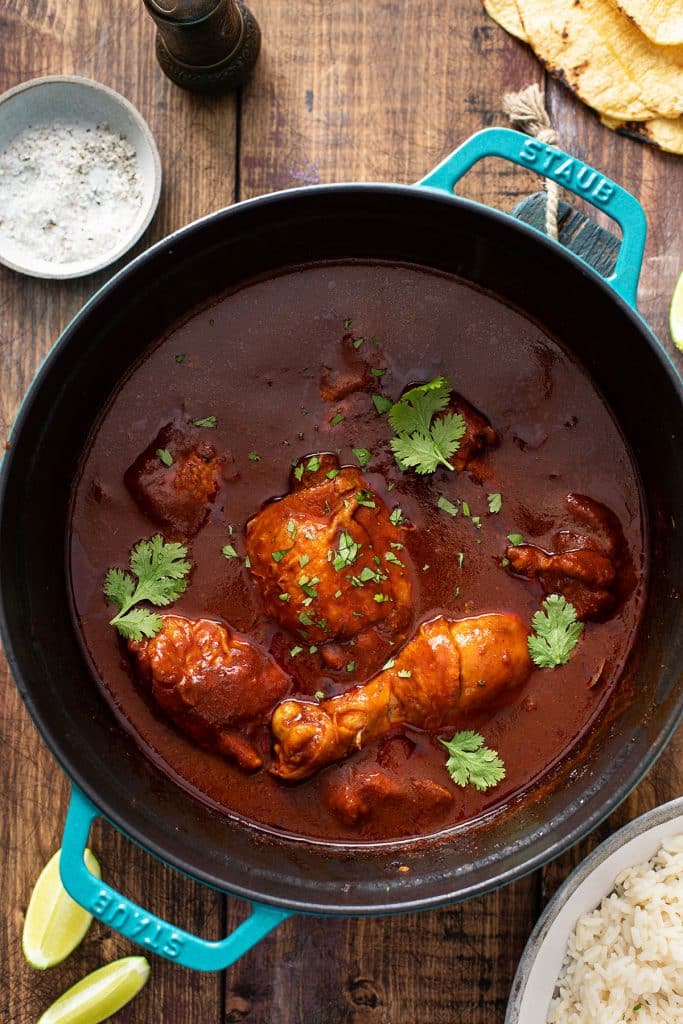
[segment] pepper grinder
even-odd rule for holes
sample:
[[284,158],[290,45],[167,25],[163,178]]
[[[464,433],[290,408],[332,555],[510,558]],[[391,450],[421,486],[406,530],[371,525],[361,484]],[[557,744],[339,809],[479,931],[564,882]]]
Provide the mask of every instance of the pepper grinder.
[[156,43],[156,55],[162,70],[177,85],[191,91],[217,94],[238,88],[246,80],[258,57],[261,37],[257,21],[242,0],[143,0],[157,26]]

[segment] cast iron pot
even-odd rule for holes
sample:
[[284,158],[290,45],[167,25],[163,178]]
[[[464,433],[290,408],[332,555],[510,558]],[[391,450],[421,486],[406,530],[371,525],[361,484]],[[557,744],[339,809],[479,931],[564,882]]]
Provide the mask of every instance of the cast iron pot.
[[[416,187],[385,184],[334,185],[294,190],[245,202],[214,214],[170,236],[133,261],[100,290],[69,325],[41,368],[18,415],[0,481],[0,600],[2,635],[19,691],[48,745],[74,785],[60,864],[66,889],[98,918],[149,949],[189,967],[214,971],[230,964],[289,913],[371,915],[434,907],[478,895],[533,870],[584,836],[624,798],[661,753],[683,711],[683,610],[676,596],[683,560],[683,542],[679,526],[683,481],[678,439],[683,435],[683,393],[676,372],[634,307],[646,231],[643,210],[634,198],[604,176],[551,147],[508,130],[492,129],[473,137]],[[507,812],[455,829],[445,838],[357,847],[272,838],[193,799],[147,760],[114,715],[85,662],[72,617],[66,555],[71,485],[87,438],[116,384],[143,351],[183,314],[239,282],[291,264],[348,257],[408,261],[456,274],[519,307],[572,350],[592,375],[618,419],[637,459],[649,505],[652,566],[649,600],[632,663],[634,700],[616,699],[589,742],[558,766],[546,785]],[[506,215],[452,195],[453,186],[475,161],[495,154],[550,176],[610,214],[622,227],[623,239],[614,275],[607,281],[557,243]],[[146,850],[205,884],[252,901],[253,913],[231,936],[210,943],[177,929],[139,907],[87,872],[83,858],[91,821],[101,815]]]

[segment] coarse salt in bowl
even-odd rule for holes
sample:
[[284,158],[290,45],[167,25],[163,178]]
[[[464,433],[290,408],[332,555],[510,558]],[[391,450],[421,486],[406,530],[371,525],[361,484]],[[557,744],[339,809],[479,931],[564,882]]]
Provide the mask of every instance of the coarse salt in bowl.
[[64,279],[87,275],[110,265],[131,248],[147,228],[157,208],[161,186],[161,164],[157,148],[147,124],[130,102],[113,90],[85,78],[70,76],[51,76],[24,82],[0,96],[0,263],[25,274],[41,278]]

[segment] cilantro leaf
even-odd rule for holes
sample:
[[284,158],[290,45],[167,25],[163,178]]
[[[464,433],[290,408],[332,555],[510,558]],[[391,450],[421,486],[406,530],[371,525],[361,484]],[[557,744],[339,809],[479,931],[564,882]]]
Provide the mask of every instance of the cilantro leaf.
[[203,418],[192,420],[194,426],[198,427],[207,428],[211,429],[216,427],[217,422],[217,418],[214,414]]
[[390,444],[400,469],[405,470],[413,467],[420,474],[434,473],[441,460],[440,456],[434,445],[430,436],[417,433],[410,435],[400,435],[391,439]]
[[465,421],[459,413],[446,413],[434,420],[435,415],[443,412],[449,403],[452,389],[447,377],[438,377],[426,384],[415,387],[404,393],[389,411],[388,419],[397,436],[389,442],[399,467],[403,471],[412,468],[421,474],[433,473],[440,464],[452,471],[454,466],[448,461],[457,450],[466,431]]
[[428,433],[433,415],[446,407],[450,398],[451,386],[447,379],[443,377],[439,377],[426,384],[415,387],[404,393],[397,403],[392,406],[388,416],[389,424],[397,434]]
[[484,746],[484,737],[470,729],[455,734],[450,741],[440,740],[449,753],[446,763],[446,767],[453,781],[462,788],[471,783],[478,791],[483,791],[496,785],[505,778],[506,772],[504,763],[496,751]]
[[454,517],[458,515],[458,510],[457,506],[444,496],[442,494],[437,501],[437,507],[443,511]]
[[163,621],[159,615],[144,608],[131,608],[125,616],[115,623],[117,631],[125,639],[139,642],[145,637],[151,639],[162,629]]
[[177,599],[185,590],[187,585],[186,577],[191,569],[191,563],[186,560],[187,548],[179,543],[166,543],[159,533],[149,539],[140,541],[131,551],[129,561],[132,574],[117,568],[110,569],[106,575],[103,588],[105,596],[119,607],[119,611],[110,622],[125,639],[141,640],[143,636],[152,637],[161,629],[162,623],[161,617],[145,609],[132,607],[143,601],[148,601],[157,606],[166,606]]
[[528,638],[528,647],[531,658],[539,668],[552,668],[567,663],[583,632],[585,626],[577,620],[576,608],[559,594],[552,594],[542,602],[542,610],[537,611],[532,618],[533,635]]
[[164,466],[168,467],[172,466],[174,461],[173,457],[168,449],[158,448],[155,453]]
[[449,413],[435,420],[432,424],[430,433],[436,447],[440,454],[443,463],[456,452],[466,431],[466,425],[462,415],[458,413],[454,414]]
[[365,469],[372,457],[371,453],[368,449],[360,448],[353,448],[351,449],[358,462],[361,469]]
[[495,514],[499,513],[502,507],[502,495],[497,492],[487,494],[487,501],[490,514]]
[[382,415],[388,412],[392,409],[393,403],[386,396],[379,394],[372,395],[373,404],[378,414]]

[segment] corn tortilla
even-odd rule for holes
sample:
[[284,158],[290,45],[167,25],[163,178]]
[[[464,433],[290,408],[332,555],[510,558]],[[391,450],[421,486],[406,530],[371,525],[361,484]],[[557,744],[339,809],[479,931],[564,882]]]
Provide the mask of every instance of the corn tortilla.
[[619,7],[651,41],[661,46],[683,45],[683,0],[616,0]]
[[605,126],[622,134],[638,138],[648,142],[667,152],[683,155],[683,117],[673,119],[659,118],[643,122],[628,122],[602,116],[601,121]]
[[529,42],[517,7],[516,0],[483,0],[484,7],[488,14],[507,32],[524,42]]
[[550,72],[560,77],[582,100],[602,114],[623,121],[645,121],[660,117],[676,118],[683,114],[683,47],[659,47],[646,38],[621,11],[608,0],[516,0],[523,26],[531,46]]

